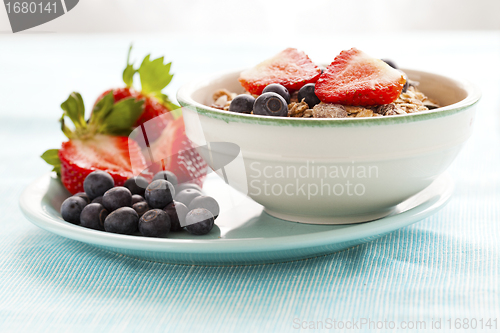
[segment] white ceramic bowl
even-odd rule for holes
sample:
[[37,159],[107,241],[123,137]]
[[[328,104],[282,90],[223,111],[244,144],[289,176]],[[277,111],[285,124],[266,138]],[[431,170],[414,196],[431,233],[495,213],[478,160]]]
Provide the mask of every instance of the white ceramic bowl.
[[419,89],[429,97],[437,100],[443,107],[435,110],[400,116],[391,116],[368,118],[337,118],[333,119],[270,117],[241,114],[218,110],[207,106],[212,103],[211,96],[217,89],[224,88],[236,92],[244,92],[238,81],[239,71],[195,81],[185,85],[178,91],[177,98],[182,106],[188,138],[197,146],[209,145],[202,155],[213,168],[219,168],[213,162],[213,156],[226,156],[229,161],[233,152],[224,151],[224,145],[210,146],[212,142],[228,142],[237,145],[241,151],[242,162],[225,168],[223,175],[233,187],[245,193],[265,207],[266,212],[276,217],[297,222],[337,224],[363,222],[383,217],[391,213],[395,206],[426,188],[447,169],[471,134],[476,104],[480,97],[480,90],[468,82],[425,72],[404,69],[410,79],[420,82]]

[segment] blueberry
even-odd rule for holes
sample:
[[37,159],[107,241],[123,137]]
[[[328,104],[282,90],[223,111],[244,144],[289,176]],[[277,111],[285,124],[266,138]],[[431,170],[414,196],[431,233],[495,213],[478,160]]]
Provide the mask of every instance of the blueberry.
[[438,106],[433,103],[431,105],[431,102],[424,102],[424,106],[428,108],[429,110],[433,110],[438,108],[440,106]]
[[131,205],[135,205],[133,204],[140,202],[145,201],[144,197],[140,196],[142,195],[135,194],[133,195],[132,196],[132,200]]
[[146,201],[151,208],[158,208],[160,209],[165,207],[172,202],[175,195],[175,189],[173,185],[169,182],[163,179],[157,179],[150,183],[146,189],[145,193],[145,197]]
[[178,180],[174,173],[173,173],[169,171],[160,171],[153,177],[153,181],[155,180],[162,179],[170,182],[174,186],[178,184]]
[[132,234],[136,232],[138,228],[139,217],[136,211],[129,207],[122,207],[114,211],[107,216],[104,222],[104,227],[105,231],[114,233],[125,234]]
[[168,205],[163,209],[170,217],[171,227],[170,231],[180,231],[185,224],[186,216],[189,210],[183,203],[174,201]]
[[188,207],[192,200],[197,197],[202,195],[202,193],[196,190],[190,189],[186,189],[181,191],[175,196],[175,201],[181,202],[182,203]]
[[140,176],[138,176],[127,179],[124,184],[124,187],[128,188],[132,195],[138,194],[139,195],[144,196],[144,193],[146,188],[149,184],[149,183],[144,177]]
[[390,66],[395,69],[399,69],[398,68],[394,61],[387,59],[380,59]]
[[85,192],[81,192],[77,193],[73,196],[77,196],[80,197],[86,201],[86,204],[89,204],[90,203],[90,199],[89,198]]
[[203,235],[208,233],[212,230],[214,223],[214,219],[212,213],[206,209],[202,208],[192,209],[187,215],[186,218],[186,225],[185,229],[190,233],[194,235]]
[[99,196],[103,196],[106,191],[114,187],[114,181],[112,177],[106,172],[97,170],[90,173],[85,179],[83,185],[85,193],[87,194],[90,200],[92,200]]
[[270,84],[263,89],[262,93],[273,92],[283,97],[287,104],[291,103],[290,102],[290,94],[287,88],[279,84]]
[[196,184],[190,183],[181,183],[176,186],[176,191],[177,193],[185,189],[193,189],[199,191],[201,194],[202,190],[201,187]]
[[212,214],[215,220],[218,216],[220,211],[220,207],[215,199],[209,196],[199,196],[195,198],[194,198],[188,206],[190,211],[197,208],[203,208],[209,210]]
[[111,189],[104,193],[103,197],[102,204],[107,210],[111,212],[121,207],[132,207],[132,196],[130,192],[127,188],[120,186]]
[[148,211],[140,218],[139,223],[139,230],[142,235],[149,237],[158,237],[166,235],[170,231],[171,225],[170,218],[168,214],[164,211],[160,209],[153,209]]
[[298,94],[298,101],[301,102],[304,98],[304,100],[308,105],[311,110],[315,105],[316,105],[320,103],[320,99],[316,96],[315,91],[315,84],[313,83],[312,83],[304,85],[299,91]]
[[255,99],[253,96],[246,94],[243,94],[236,96],[231,102],[229,106],[229,111],[241,113],[248,113],[248,114],[252,112]]
[[133,204],[132,208],[136,211],[139,217],[141,216],[149,210],[149,207],[147,203],[148,202],[142,201],[134,204]]
[[96,230],[100,230],[104,231],[104,222],[109,213],[101,204],[97,203],[91,203],[84,208],[81,213],[80,218],[80,222],[82,226]]
[[100,196],[96,198],[95,198],[90,202],[93,203],[97,203],[102,204],[102,198],[104,197]]
[[62,203],[60,211],[63,219],[68,222],[75,224],[80,224],[80,215],[82,211],[87,204],[83,198],[77,196],[73,196],[68,198]]
[[403,87],[402,92],[402,93],[406,93],[408,89],[409,85],[409,81],[408,77],[405,72],[404,72],[401,70],[399,70],[400,74],[401,72],[403,76],[406,81]]
[[274,116],[279,116],[283,117],[287,116],[288,112],[288,105],[283,97],[277,94],[272,92],[268,92],[261,95],[257,98],[254,104],[254,109],[253,111],[255,115]]

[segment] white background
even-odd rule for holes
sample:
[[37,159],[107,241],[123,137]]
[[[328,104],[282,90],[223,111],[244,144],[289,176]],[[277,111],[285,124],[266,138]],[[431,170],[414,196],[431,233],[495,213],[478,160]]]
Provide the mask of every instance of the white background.
[[[284,34],[306,34],[325,35],[336,33],[365,32],[383,32],[417,30],[441,30],[500,29],[500,0],[327,0],[290,0],[286,1],[254,0],[114,0],[80,0],[79,4],[67,14],[53,21],[32,29],[30,31],[49,31],[62,33],[109,32],[182,32],[205,34],[219,33],[229,31],[243,35],[250,33],[266,34],[267,38],[279,38]],[[0,7],[0,31],[11,31],[5,9]]]
[[[295,47],[306,52],[316,63],[329,64],[341,50],[356,47],[375,57],[393,59],[401,68],[411,68],[466,78],[480,85],[483,91],[492,86],[481,73],[498,71],[499,59],[477,59],[478,54],[496,55],[500,45],[500,0],[381,0],[377,1],[361,0],[342,1],[308,0],[271,1],[225,0],[202,1],[198,0],[169,1],[149,0],[80,0],[79,4],[65,15],[45,24],[23,32],[12,34],[4,7],[0,3],[0,96],[2,100],[0,114],[21,117],[51,117],[56,128],[61,112],[59,106],[73,90],[80,92],[89,108],[104,90],[124,85],[121,78],[129,45],[134,44],[132,58],[137,66],[148,52],[154,58],[164,55],[166,61],[171,61],[174,78],[165,91],[174,101],[176,92],[182,84],[204,75],[250,67],[288,47]],[[487,77],[494,81],[496,75]]]

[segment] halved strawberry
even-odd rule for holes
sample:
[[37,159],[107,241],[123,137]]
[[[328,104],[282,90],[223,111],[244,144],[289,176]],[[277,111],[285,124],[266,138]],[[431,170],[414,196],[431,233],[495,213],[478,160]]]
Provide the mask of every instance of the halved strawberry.
[[292,92],[299,89],[306,84],[316,82],[321,73],[321,69],[313,63],[305,53],[294,48],[287,48],[282,52],[250,69],[243,71],[240,75],[239,81],[246,90],[253,94],[261,94],[263,89],[268,85],[274,83],[281,84]]
[[[179,107],[171,102],[162,90],[171,80],[170,63],[164,64],[163,57],[152,60],[147,55],[137,70],[128,60],[122,77],[127,87],[108,90],[99,97],[94,105],[89,122],[85,121],[83,100],[79,94],[73,93],[61,106],[65,112],[61,119],[63,132],[71,140],[63,144],[62,149],[48,149],[41,157],[48,163],[52,165],[69,191],[73,193],[83,191],[82,184],[87,174],[96,169],[104,170],[112,175],[117,185],[122,184],[127,178],[140,173],[147,178],[151,178],[151,174],[147,168],[148,164],[160,162],[152,166],[152,170],[169,170],[175,173],[181,182],[194,181],[201,185],[206,173],[206,164],[192,147],[185,134],[184,125]],[[168,164],[161,164],[160,159],[155,159],[146,165],[143,154],[147,152],[147,147],[154,142],[157,150],[168,157]],[[139,143],[127,138],[134,128],[143,128],[144,123],[148,125],[148,142]],[[133,89],[133,77],[138,72],[141,83],[141,92]],[[76,130],[72,131],[63,124],[65,117],[69,117],[75,125]]]
[[[150,145],[149,152],[144,153],[147,163],[149,166],[148,170],[154,174],[162,170],[168,170],[172,172],[177,176],[179,183],[189,182],[197,184],[201,186],[206,175],[207,171],[207,164],[195,149],[186,135],[183,117],[169,123],[167,127],[159,138]],[[152,156],[153,161],[150,160]]]
[[100,170],[105,171],[113,177],[116,186],[121,186],[129,178],[133,177],[132,165],[142,165],[146,167],[145,160],[137,143],[127,137],[106,135],[98,134],[91,138],[82,140],[78,139],[74,139],[63,143],[61,148],[58,153],[61,164],[61,181],[71,194],[83,191],[83,182],[87,175],[95,170]]
[[[144,101],[133,98],[126,98],[115,104],[111,93],[107,94],[95,106],[88,122],[84,118],[85,110],[82,98],[79,93],[73,93],[61,106],[64,112],[61,118],[62,130],[69,140],[63,143],[61,149],[50,149],[41,156],[46,162],[52,165],[60,177],[63,184],[71,194],[83,191],[83,181],[88,174],[95,170],[102,170],[108,172],[114,179],[116,185],[121,185],[127,179],[139,173],[135,171],[146,169],[146,163],[139,146],[136,142],[128,138],[134,124],[141,114]],[[76,128],[72,130],[65,125],[65,117],[70,118]]]
[[334,103],[346,105],[364,106],[368,106],[388,104],[394,102],[400,94],[406,81],[401,72],[393,68],[380,59],[374,58],[355,48],[346,51],[342,51],[320,76],[315,86],[315,93],[320,100],[325,103]]

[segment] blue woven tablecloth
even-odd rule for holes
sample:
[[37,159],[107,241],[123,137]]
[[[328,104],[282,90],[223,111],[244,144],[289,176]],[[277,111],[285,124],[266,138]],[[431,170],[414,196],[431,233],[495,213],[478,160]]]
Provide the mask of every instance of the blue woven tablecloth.
[[[0,332],[74,332],[107,331],[156,332],[216,331],[241,332],[272,331],[284,332],[355,325],[353,331],[367,331],[376,325],[386,331],[395,326],[438,332],[436,321],[440,321],[442,330],[456,331],[457,319],[462,331],[475,331],[466,325],[492,324],[500,330],[500,241],[500,130],[500,34],[479,32],[447,33],[429,33],[384,36],[336,36],[327,47],[310,38],[284,40],[278,45],[260,43],[256,40],[230,43],[222,39],[179,36],[21,35],[0,37]],[[356,46],[373,55],[399,60],[402,66],[464,76],[480,86],[483,92],[473,135],[449,171],[456,181],[455,194],[448,205],[434,216],[367,244],[322,257],[289,263],[239,267],[207,267],[172,265],[138,260],[100,250],[84,244],[51,234],[34,226],[23,217],[17,205],[19,195],[28,184],[51,168],[38,157],[45,149],[57,146],[63,139],[57,120],[60,115],[59,105],[71,90],[80,91],[89,105],[101,91],[119,85],[127,47],[131,39],[136,41],[136,60],[149,51],[174,61],[173,69],[177,74],[168,92],[173,95],[180,84],[200,74],[252,65],[287,46],[297,46],[307,51],[313,59],[329,61],[342,49]]]

